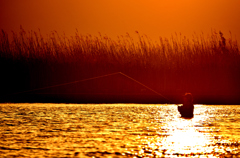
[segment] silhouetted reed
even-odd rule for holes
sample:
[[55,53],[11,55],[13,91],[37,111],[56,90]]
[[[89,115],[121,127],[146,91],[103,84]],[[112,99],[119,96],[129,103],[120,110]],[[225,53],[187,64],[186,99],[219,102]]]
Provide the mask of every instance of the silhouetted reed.
[[[237,41],[231,38],[226,39],[222,32],[212,31],[211,35],[198,34],[194,34],[192,39],[186,37],[179,34],[174,35],[170,39],[159,37],[159,40],[154,42],[146,36],[140,35],[137,31],[138,40],[134,40],[128,33],[126,36],[121,36],[114,40],[104,35],[99,34],[99,36],[83,35],[76,31],[75,36],[68,37],[61,35],[54,31],[49,35],[43,36],[40,31],[25,31],[22,26],[19,33],[13,32],[11,37],[3,30],[1,30],[0,37],[0,47],[1,69],[4,69],[12,64],[24,65],[23,67],[29,76],[26,83],[30,84],[25,88],[33,88],[95,76],[119,71],[128,74],[151,87],[156,87],[154,88],[161,92],[171,93],[175,91],[182,92],[189,91],[199,93],[210,93],[222,91],[222,92],[231,91],[238,81],[240,69],[240,56],[239,47]],[[233,92],[239,92],[239,90],[234,89]],[[15,73],[14,67],[11,73]],[[10,74],[5,72],[5,76]]]

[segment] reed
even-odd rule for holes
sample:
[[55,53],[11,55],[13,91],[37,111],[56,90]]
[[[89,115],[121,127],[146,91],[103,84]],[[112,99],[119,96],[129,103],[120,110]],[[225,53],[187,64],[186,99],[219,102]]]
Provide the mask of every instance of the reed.
[[[159,41],[153,41],[149,38],[136,32],[138,36],[138,41],[134,40],[128,33],[124,36],[119,36],[116,41],[104,35],[99,34],[98,36],[86,35],[81,35],[77,30],[74,36],[68,37],[65,35],[59,35],[55,30],[49,35],[43,36],[40,30],[36,31],[25,31],[21,26],[20,33],[12,32],[11,37],[3,30],[1,30],[0,37],[0,52],[1,68],[3,75],[11,77],[18,71],[17,75],[24,74],[28,74],[23,77],[26,81],[25,89],[33,88],[95,76],[120,71],[130,75],[134,78],[161,92],[167,93],[193,91],[197,93],[212,93],[216,92],[227,93],[232,90],[235,93],[239,93],[237,82],[238,82],[240,69],[240,54],[238,42],[232,38],[226,39],[221,31],[220,32],[212,31],[211,35],[198,34],[194,34],[191,39],[179,34],[173,35],[170,39],[159,37]],[[6,68],[10,68],[10,72],[6,70]]]

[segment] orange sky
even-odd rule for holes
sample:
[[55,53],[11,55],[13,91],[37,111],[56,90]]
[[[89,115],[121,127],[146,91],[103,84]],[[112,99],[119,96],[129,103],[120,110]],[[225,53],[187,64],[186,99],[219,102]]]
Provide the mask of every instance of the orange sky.
[[48,33],[53,30],[57,30],[60,34],[64,32],[68,35],[73,35],[76,29],[77,28],[81,34],[96,34],[99,32],[106,34],[111,37],[115,37],[118,35],[125,35],[127,31],[131,35],[133,36],[137,30],[142,34],[148,35],[151,39],[156,40],[159,36],[168,37],[176,32],[189,36],[195,32],[200,33],[201,31],[207,34],[213,29],[218,31],[221,30],[226,36],[229,35],[229,30],[240,41],[240,0],[146,0],[63,0],[0,0],[0,28],[8,31],[13,30],[18,31],[21,24],[25,30],[38,30],[39,27],[43,34]]

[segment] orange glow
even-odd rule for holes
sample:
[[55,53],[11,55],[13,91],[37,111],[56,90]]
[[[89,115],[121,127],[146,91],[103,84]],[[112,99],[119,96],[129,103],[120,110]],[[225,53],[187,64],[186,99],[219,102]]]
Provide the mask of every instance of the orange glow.
[[148,35],[151,39],[156,39],[160,36],[168,37],[176,32],[181,33],[184,35],[190,36],[195,32],[201,32],[208,33],[213,29],[220,30],[227,35],[230,30],[238,39],[240,35],[239,27],[240,25],[239,19],[240,11],[240,1],[211,0],[213,1],[201,0],[195,1],[185,0],[181,1],[175,0],[164,1],[160,0],[140,1],[131,1],[125,0],[117,1],[105,0],[85,1],[71,0],[73,1],[55,0],[50,1],[46,0],[38,1],[25,0],[26,1],[17,0],[13,3],[8,1],[0,1],[0,14],[1,28],[5,30],[19,30],[19,26],[22,25],[25,30],[37,30],[39,27],[43,33],[50,33],[50,31],[56,30],[59,32],[64,32],[68,35],[74,34],[76,28],[80,33],[87,34],[85,33],[96,34],[100,32],[109,36],[114,37],[118,35],[123,35],[127,32],[134,33],[137,29],[140,33]]

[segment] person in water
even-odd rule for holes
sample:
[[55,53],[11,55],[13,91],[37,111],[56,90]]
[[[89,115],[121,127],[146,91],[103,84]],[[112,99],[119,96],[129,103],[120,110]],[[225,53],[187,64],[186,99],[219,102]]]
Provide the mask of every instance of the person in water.
[[181,117],[186,117],[190,118],[194,116],[193,114],[194,112],[193,98],[191,93],[185,93],[185,95],[183,97],[183,106],[178,106],[178,110],[181,115]]

